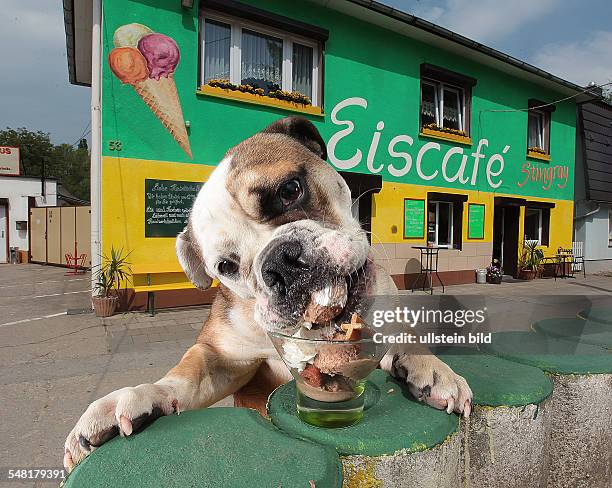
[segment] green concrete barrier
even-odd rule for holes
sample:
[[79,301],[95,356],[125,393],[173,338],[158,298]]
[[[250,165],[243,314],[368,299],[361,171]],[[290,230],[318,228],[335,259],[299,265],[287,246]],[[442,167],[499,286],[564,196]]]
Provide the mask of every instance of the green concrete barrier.
[[344,486],[352,488],[371,487],[427,487],[454,488],[460,484],[460,437],[458,433],[458,416],[433,409],[414,400],[405,386],[378,369],[368,377],[365,418],[358,424],[349,428],[325,429],[304,424],[297,416],[295,410],[295,383],[291,382],[278,388],[269,398],[268,411],[273,423],[289,435],[310,440],[336,449],[341,456],[344,470]]
[[539,488],[546,482],[547,470],[547,437],[549,429],[548,399],[553,389],[552,381],[540,369],[505,360],[467,348],[451,348],[446,350],[437,350],[438,357],[444,361],[456,372],[466,378],[474,394],[473,401],[474,407],[471,417],[462,421],[462,446],[463,486],[483,488],[501,488],[506,487]]
[[583,310],[577,314],[581,318],[612,325],[612,307],[611,306],[607,307],[595,307]]
[[265,488],[309,488],[311,479],[317,488],[338,487],[342,485],[341,463],[334,449],[285,435],[253,410],[238,408],[209,408],[161,418],[140,433],[126,438],[116,438],[96,450],[75,468],[65,481],[65,488],[149,488],[153,487],[176,488],[194,487],[203,488]]
[[569,339],[610,349],[612,349],[612,326],[599,322],[577,318],[561,318],[557,319],[547,319],[536,322],[533,326],[533,331],[553,337]]
[[547,486],[553,488],[608,487],[612,474],[612,464],[610,453],[612,442],[612,351],[596,346],[566,339],[561,339],[534,332],[501,332],[493,334],[491,344],[481,344],[480,349],[491,354],[519,363],[534,366],[549,374],[553,382],[553,392],[547,406],[550,417],[550,426],[548,435],[549,459]]
[[269,398],[268,409],[272,423],[248,409],[222,408],[205,409],[162,418],[137,435],[114,439],[96,450],[69,475],[65,483],[66,488],[93,487],[249,487],[309,487],[312,481],[317,488],[356,488],[389,487],[394,488],[517,487],[526,488],[605,487],[612,476],[609,449],[612,444],[612,351],[586,343],[550,337],[541,332],[506,332],[493,334],[492,344],[480,346],[483,352],[459,348],[436,350],[437,354],[468,381],[474,393],[474,410],[470,419],[460,422],[457,414],[449,415],[413,400],[405,386],[378,369],[369,376],[366,392],[366,410],[363,422],[345,429],[323,429],[302,423],[295,413],[295,382],[280,386]]

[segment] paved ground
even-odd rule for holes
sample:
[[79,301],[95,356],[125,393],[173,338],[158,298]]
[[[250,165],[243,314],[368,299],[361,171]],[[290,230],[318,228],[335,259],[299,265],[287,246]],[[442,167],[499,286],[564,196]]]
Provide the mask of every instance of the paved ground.
[[[64,438],[89,402],[119,387],[153,381],[161,377],[193,342],[208,311],[206,307],[161,311],[153,318],[143,313],[122,314],[108,319],[99,319],[90,314],[77,313],[89,307],[89,276],[68,277],[64,269],[34,265],[0,265],[0,396],[3,400],[2,421],[0,425],[0,469],[4,475],[8,467],[60,467]],[[571,316],[593,303],[597,304],[612,297],[612,277],[590,276],[573,280],[543,280],[495,285],[465,285],[448,287],[445,296],[436,292],[435,298],[447,304],[455,300],[481,300],[493,310],[505,328],[528,328],[534,318],[542,316]],[[53,486],[49,483],[4,483],[0,480],[0,486]],[[420,299],[426,297],[421,293],[402,293]],[[222,404],[232,404],[227,398]]]

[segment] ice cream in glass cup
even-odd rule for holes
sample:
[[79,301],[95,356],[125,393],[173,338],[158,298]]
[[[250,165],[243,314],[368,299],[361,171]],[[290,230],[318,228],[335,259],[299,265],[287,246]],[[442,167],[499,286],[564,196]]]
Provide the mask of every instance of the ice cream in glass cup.
[[[325,315],[325,307],[318,307],[316,313],[324,319],[319,323],[304,321],[297,330],[269,330],[268,334],[274,346],[296,382],[296,405],[298,417],[304,422],[321,427],[345,427],[358,423],[364,416],[364,395],[367,385],[366,377],[376,368],[391,345],[382,339],[393,329],[393,325],[374,324],[373,317],[375,313],[393,308],[397,303],[397,288],[392,284],[374,294],[364,298],[354,310],[332,319]],[[306,319],[314,314],[305,313]],[[327,291],[327,295],[335,295]]]

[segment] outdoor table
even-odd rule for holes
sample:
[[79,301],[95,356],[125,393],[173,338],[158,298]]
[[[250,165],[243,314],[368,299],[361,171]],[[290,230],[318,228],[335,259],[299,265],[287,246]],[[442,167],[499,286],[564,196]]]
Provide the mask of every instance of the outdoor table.
[[421,277],[423,277],[423,283],[422,290],[425,291],[425,285],[429,283],[429,289],[431,294],[433,294],[433,274],[435,274],[442,287],[442,293],[445,290],[444,285],[438,273],[438,263],[439,251],[442,249],[447,249],[447,247],[435,246],[412,246],[413,249],[418,249],[420,252],[420,271],[413,284],[411,292],[414,292]]
[[[567,264],[573,265],[573,256],[570,254],[564,253],[560,253],[553,256],[556,258],[555,275],[555,281],[557,277],[564,279],[569,278],[575,278],[575,276],[565,273],[566,265]],[[556,272],[559,267],[561,269],[561,273],[559,276]]]

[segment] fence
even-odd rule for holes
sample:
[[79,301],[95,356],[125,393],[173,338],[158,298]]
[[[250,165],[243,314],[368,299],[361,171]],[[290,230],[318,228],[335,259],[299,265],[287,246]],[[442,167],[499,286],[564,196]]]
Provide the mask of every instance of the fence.
[[89,206],[81,206],[79,207],[49,207],[31,208],[30,213],[30,260],[37,263],[61,265],[67,266],[66,254],[73,255],[86,254],[85,266],[91,267],[91,249],[90,240],[91,218],[91,210]]

